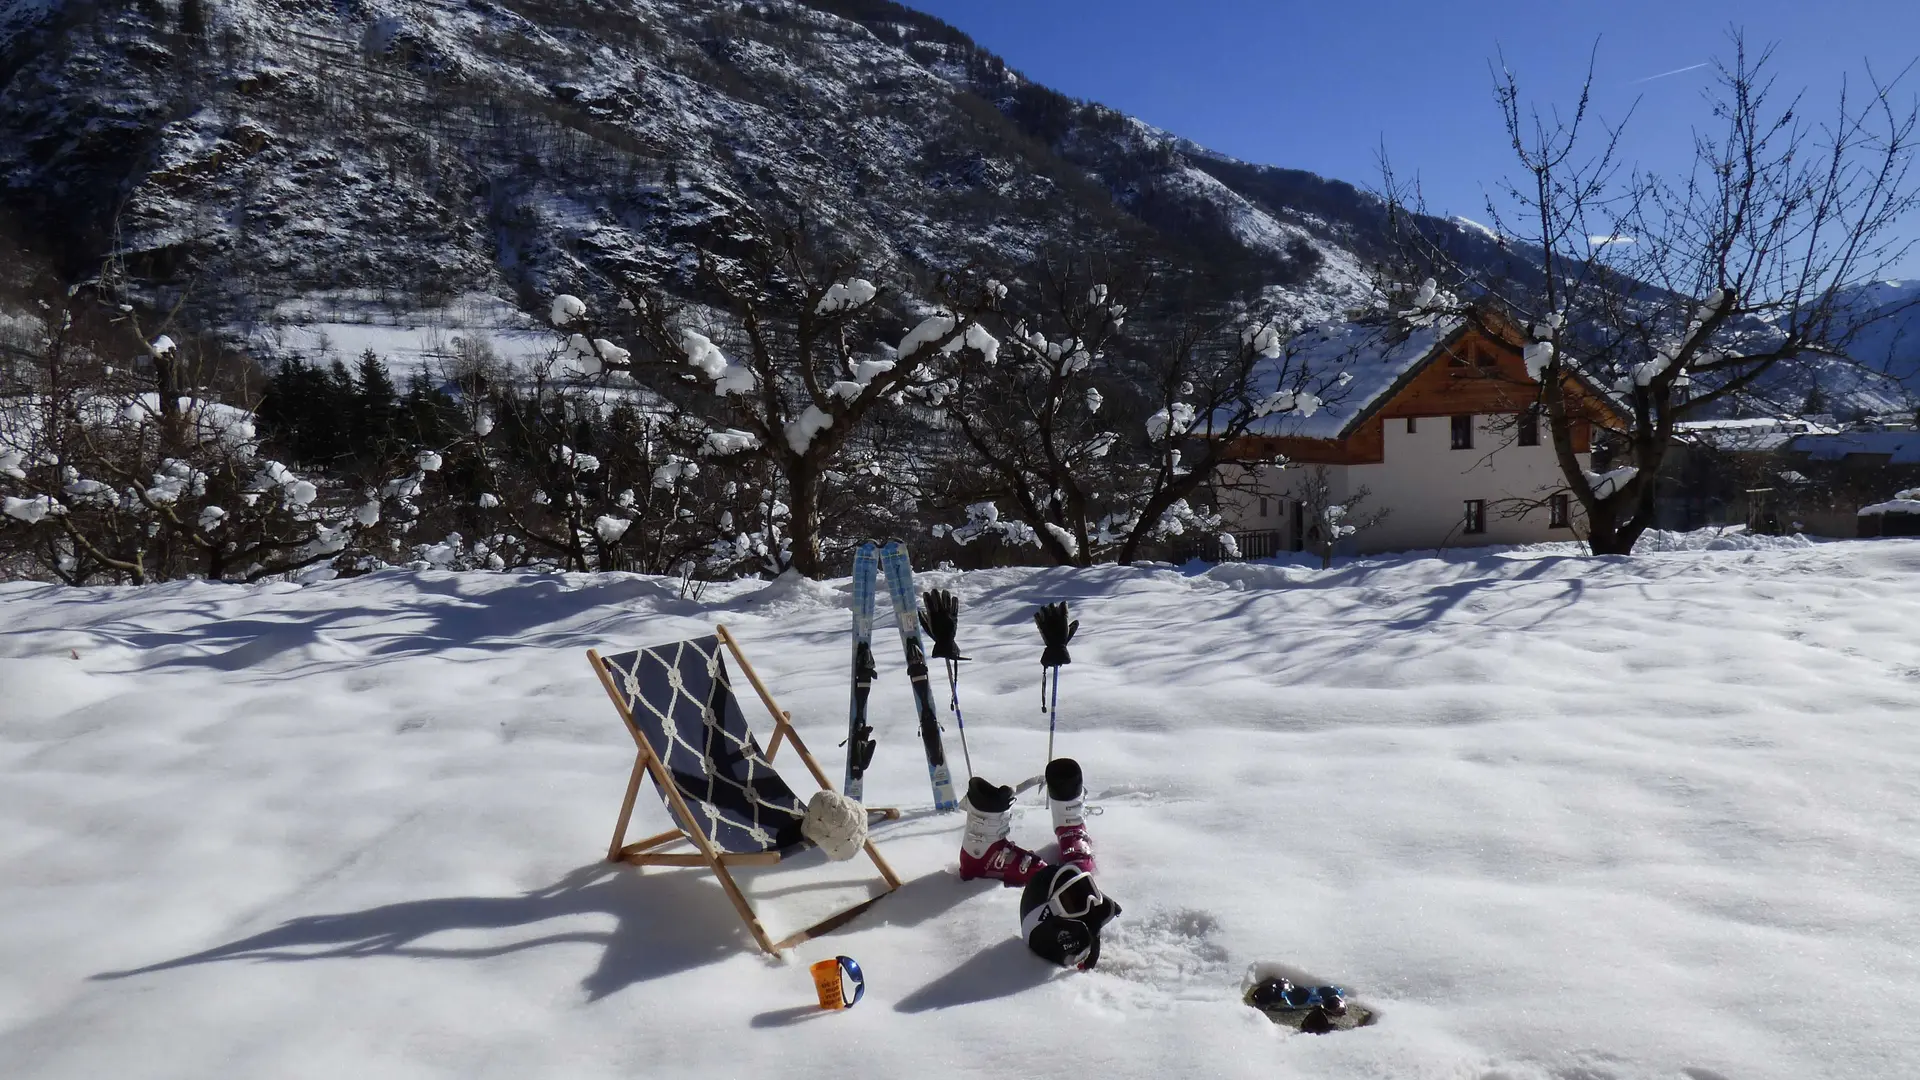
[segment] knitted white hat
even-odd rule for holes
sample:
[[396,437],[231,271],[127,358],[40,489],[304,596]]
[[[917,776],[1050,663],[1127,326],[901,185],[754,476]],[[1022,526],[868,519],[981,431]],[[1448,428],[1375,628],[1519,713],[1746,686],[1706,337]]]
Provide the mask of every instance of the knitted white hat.
[[843,861],[852,858],[862,850],[868,838],[868,816],[862,804],[840,793],[823,789],[812,796],[801,826],[802,834],[821,848],[832,861]]

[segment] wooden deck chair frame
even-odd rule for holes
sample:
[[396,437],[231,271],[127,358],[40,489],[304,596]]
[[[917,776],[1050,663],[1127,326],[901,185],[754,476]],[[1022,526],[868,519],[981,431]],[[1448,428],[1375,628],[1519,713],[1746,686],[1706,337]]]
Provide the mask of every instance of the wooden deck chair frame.
[[[882,892],[775,943],[729,872],[729,867],[770,865],[782,861],[783,852],[728,853],[717,850],[669,777],[661,759],[638,728],[607,667],[595,650],[588,651],[591,664],[637,745],[637,755],[606,858],[642,866],[709,867],[762,949],[773,955],[844,925],[878,900],[902,885],[870,838],[863,847],[888,887]],[[783,741],[789,742],[823,790],[835,789],[792,725],[790,714],[780,708],[745,656],[736,640],[724,626],[715,626],[716,633],[774,719],[775,731],[764,752],[770,765]],[[674,813],[675,820],[688,823],[688,829],[675,828],[628,845],[624,842],[642,779],[649,774]],[[870,819],[899,819],[898,808],[869,809]],[[691,853],[666,853],[666,849],[690,841],[698,851]]]

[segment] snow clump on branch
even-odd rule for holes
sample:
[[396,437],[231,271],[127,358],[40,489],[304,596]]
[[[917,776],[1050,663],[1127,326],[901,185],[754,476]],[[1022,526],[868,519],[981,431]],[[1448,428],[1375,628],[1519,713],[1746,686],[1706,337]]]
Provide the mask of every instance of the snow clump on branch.
[[872,282],[861,278],[851,278],[846,281],[832,285],[815,308],[817,314],[830,314],[838,311],[861,306],[871,301],[877,294],[877,288]]
[[705,449],[710,453],[723,456],[758,448],[760,444],[758,437],[750,432],[730,428],[722,431],[711,432],[707,435]]
[[[153,504],[163,506],[175,504],[182,495],[204,495],[208,476],[179,459],[168,459],[163,463],[161,472],[155,474],[152,482],[146,491],[146,497]],[[75,486],[88,482],[78,481]]]
[[0,504],[0,511],[6,515],[31,525],[51,516],[59,516],[66,513],[66,508],[50,496],[41,495],[30,498],[5,497],[4,502]]
[[657,489],[670,489],[682,480],[690,480],[698,476],[699,468],[696,463],[676,456],[670,456],[666,462],[655,469],[652,476],[652,486]]
[[1196,416],[1196,410],[1190,403],[1177,402],[1151,415],[1146,422],[1146,429],[1150,440],[1156,442],[1162,441],[1172,436],[1186,433],[1191,428]]
[[1281,328],[1270,322],[1263,322],[1247,327],[1243,332],[1243,344],[1247,345],[1256,354],[1267,359],[1275,359],[1279,357],[1285,340]]
[[1439,288],[1434,278],[1428,277],[1413,291],[1409,299],[1409,306],[1397,313],[1409,326],[1417,328],[1431,326],[1459,304],[1457,298],[1452,292]]
[[586,305],[577,297],[570,294],[559,294],[553,299],[550,314],[550,321],[556,326],[564,326],[585,315],[587,311]]
[[1633,466],[1624,466],[1601,474],[1583,471],[1583,476],[1597,498],[1605,499],[1618,492],[1638,475],[1639,469]]
[[[569,468],[582,474],[590,474],[601,468],[601,461],[594,455],[575,452],[570,446],[560,445],[551,452],[554,460],[561,462]],[[436,455],[435,466],[437,468],[438,460]]]
[[585,335],[574,334],[569,337],[568,345],[580,374],[588,376],[598,375],[609,367],[624,368],[630,363],[631,352],[603,338],[588,339]]
[[990,500],[971,504],[967,507],[968,519],[966,524],[955,527],[936,525],[932,527],[932,534],[937,537],[949,537],[964,546],[983,536],[991,535],[1000,537],[1007,543],[1024,546],[1038,546],[1037,533],[1023,522],[1002,520],[997,505]]
[[315,485],[294,475],[284,464],[273,460],[266,460],[247,486],[246,491],[261,493],[277,490],[285,502],[291,506],[302,507],[309,505],[317,497],[318,491]]
[[1303,417],[1311,417],[1322,404],[1322,400],[1314,393],[1303,391],[1280,391],[1270,395],[1255,406],[1253,413],[1256,418],[1297,410]]
[[[922,347],[953,333],[959,321],[951,312],[937,311],[907,333],[898,346],[897,353],[902,359],[911,357]],[[964,347],[976,349],[988,365],[996,365],[999,341],[977,322],[968,324],[964,331],[939,348],[940,353],[950,355]]]
[[805,454],[816,435],[832,426],[833,416],[811,403],[798,418],[786,424],[784,430],[789,446],[797,454]]
[[750,368],[729,361],[722,351],[707,337],[691,329],[682,329],[682,349],[689,364],[715,383],[714,392],[722,396],[733,394],[745,395],[752,392],[757,384],[756,377]]

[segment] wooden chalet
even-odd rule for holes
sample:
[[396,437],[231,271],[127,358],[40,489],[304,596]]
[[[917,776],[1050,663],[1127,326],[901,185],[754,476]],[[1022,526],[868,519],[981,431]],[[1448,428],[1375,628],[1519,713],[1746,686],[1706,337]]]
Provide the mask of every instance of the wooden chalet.
[[[1290,362],[1351,375],[1339,398],[1307,417],[1292,413],[1265,418],[1233,443],[1221,479],[1221,508],[1246,557],[1311,547],[1315,512],[1303,502],[1302,483],[1317,465],[1326,467],[1331,500],[1339,503],[1365,487],[1369,497],[1354,509],[1361,518],[1384,509],[1387,518],[1351,539],[1351,551],[1380,551],[1568,539],[1581,535],[1578,505],[1567,492],[1543,417],[1536,411],[1539,387],[1523,363],[1524,334],[1503,319],[1485,317],[1445,319],[1401,334],[1361,324],[1338,324],[1313,331],[1297,343]],[[1570,373],[1564,377],[1569,407],[1576,415],[1571,434],[1583,466],[1589,464],[1595,419],[1618,426],[1622,419],[1614,402],[1597,388]]]

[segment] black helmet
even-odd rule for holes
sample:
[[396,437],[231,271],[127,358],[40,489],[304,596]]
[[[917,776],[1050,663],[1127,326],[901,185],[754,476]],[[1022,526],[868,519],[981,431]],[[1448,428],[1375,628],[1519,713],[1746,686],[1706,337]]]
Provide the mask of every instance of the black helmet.
[[1088,970],[1097,964],[1100,951],[1100,929],[1120,913],[1120,906],[1101,892],[1090,874],[1075,865],[1068,864],[1048,870],[1041,880],[1045,893],[1044,902],[1031,908],[1023,921],[1023,932],[1030,949],[1042,957],[1062,966]]

